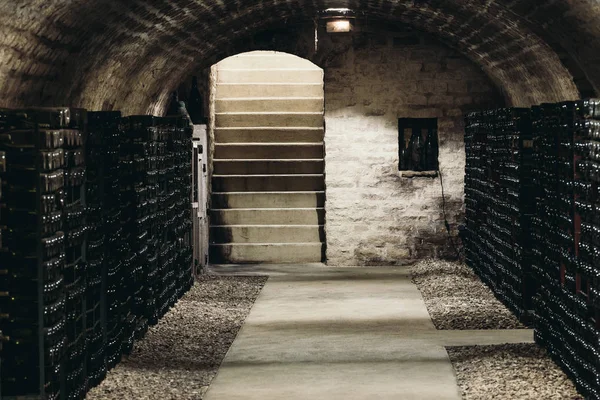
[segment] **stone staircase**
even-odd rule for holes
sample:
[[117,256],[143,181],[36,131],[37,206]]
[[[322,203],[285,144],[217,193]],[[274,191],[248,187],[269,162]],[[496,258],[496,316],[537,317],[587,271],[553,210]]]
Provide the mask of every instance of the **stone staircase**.
[[215,145],[212,182],[212,208],[210,212],[210,263],[303,263],[324,261],[325,181],[324,176],[323,71],[306,60],[290,55],[273,52],[253,52],[229,58],[218,64],[215,109]]

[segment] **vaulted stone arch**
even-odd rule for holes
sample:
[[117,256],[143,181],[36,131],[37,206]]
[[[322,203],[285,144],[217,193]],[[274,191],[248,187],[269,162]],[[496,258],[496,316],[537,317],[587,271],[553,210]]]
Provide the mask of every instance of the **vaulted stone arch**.
[[96,109],[121,109],[126,112],[155,112],[163,107],[170,91],[195,69],[207,66],[229,55],[261,47],[244,46],[246,39],[262,31],[287,24],[311,24],[318,11],[328,7],[351,7],[367,20],[385,20],[405,24],[430,33],[461,52],[480,66],[503,92],[508,104],[524,106],[547,101],[557,101],[579,97],[581,87],[599,88],[600,7],[592,0],[557,0],[542,2],[527,0],[359,0],[352,1],[302,0],[220,1],[180,0],[137,0],[128,2],[67,0],[21,0],[0,4],[0,58],[0,106],[10,106],[71,104]]

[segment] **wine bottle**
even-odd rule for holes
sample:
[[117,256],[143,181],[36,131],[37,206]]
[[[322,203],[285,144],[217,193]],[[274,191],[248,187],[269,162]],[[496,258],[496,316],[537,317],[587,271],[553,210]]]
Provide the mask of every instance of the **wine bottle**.
[[399,142],[400,149],[399,150],[399,170],[403,171],[408,169],[407,162],[407,147],[406,142],[403,140]]
[[411,137],[410,147],[412,158],[412,169],[416,171],[421,171],[422,145],[422,140],[420,130],[416,129],[413,129],[413,133]]
[[437,134],[436,130],[433,129],[428,132],[426,143],[425,145],[425,149],[427,164],[427,169],[438,169],[438,153]]

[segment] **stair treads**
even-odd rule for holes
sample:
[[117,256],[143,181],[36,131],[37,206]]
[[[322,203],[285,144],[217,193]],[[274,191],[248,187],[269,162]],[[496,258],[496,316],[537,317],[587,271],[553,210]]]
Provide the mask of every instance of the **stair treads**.
[[215,139],[211,199],[213,208],[210,212],[211,262],[247,263],[264,262],[321,262],[324,256],[325,185],[324,164],[324,91],[323,70],[306,60],[279,53],[253,53],[227,59],[218,65],[215,99]]
[[323,81],[316,83],[267,83],[263,82],[245,83],[234,83],[222,82],[217,85],[216,94],[216,99],[235,97],[282,97],[286,96],[297,97],[313,97],[311,96],[323,97]]
[[325,204],[325,191],[302,191],[272,192],[266,191],[264,192],[230,192],[226,193],[220,192],[213,192],[211,196],[212,203],[212,207],[217,209],[252,208],[322,208]]
[[287,126],[304,127],[323,127],[324,120],[322,112],[233,112],[228,113],[215,113],[215,122],[217,127],[261,127],[265,126],[272,127],[283,127]]
[[311,209],[216,209],[210,210],[210,218],[211,226],[220,225],[324,225],[325,211],[321,208]]
[[322,143],[232,143],[216,143],[214,151],[214,159],[320,159],[324,158],[324,147]]
[[215,105],[217,113],[238,112],[318,112],[322,113],[324,110],[324,102],[323,97],[310,97],[302,98],[280,97],[278,98],[233,98],[217,99]]
[[322,243],[281,243],[259,244],[246,244],[231,243],[227,244],[211,244],[209,250],[209,255],[211,262],[215,264],[224,263],[299,263],[312,263],[321,262],[325,256],[325,245]]
[[213,175],[212,182],[212,189],[217,192],[233,192],[248,191],[252,192],[269,191],[323,191],[325,187],[324,175],[320,174],[303,175],[297,174],[295,175]]
[[323,143],[324,131],[323,127],[309,128],[287,127],[238,127],[234,128],[218,127],[215,130],[215,142],[218,143]]
[[246,225],[216,226],[212,225],[210,229],[210,237],[211,243],[223,244],[226,243],[319,243],[324,240],[324,225]]
[[301,174],[324,174],[324,159],[294,159],[278,160],[246,159],[220,160],[215,159],[213,162],[213,173],[216,175],[244,175]]

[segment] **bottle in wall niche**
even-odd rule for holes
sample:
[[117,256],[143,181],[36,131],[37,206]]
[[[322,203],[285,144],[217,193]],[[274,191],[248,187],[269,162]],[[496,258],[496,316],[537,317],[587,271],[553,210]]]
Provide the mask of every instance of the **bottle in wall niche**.
[[419,129],[413,129],[413,131],[409,148],[411,152],[412,158],[412,169],[416,171],[421,171],[422,153],[422,146],[423,148],[422,142],[421,133]]
[[412,160],[411,143],[412,136],[409,136],[409,132],[412,132],[412,129],[405,128],[403,138],[404,136],[403,144],[404,148],[403,149],[403,170],[412,170]]
[[[414,154],[414,147],[415,137],[414,132],[413,132],[410,137],[410,138],[407,142],[407,146],[405,152],[405,161],[406,169],[409,170],[415,170],[413,158]],[[412,128],[411,131],[412,132]]]
[[198,81],[195,75],[192,80],[192,85],[188,102],[188,111],[193,124],[203,124],[203,115],[204,113],[202,96],[201,95],[198,86]]
[[438,158],[437,149],[437,144],[435,141],[436,136],[435,134],[435,130],[428,130],[427,136],[423,152],[424,156],[424,162],[423,169],[435,169],[437,166],[437,156]]
[[408,170],[409,160],[407,156],[408,150],[408,142],[405,138],[405,134],[403,134],[402,140],[399,141],[399,170]]

